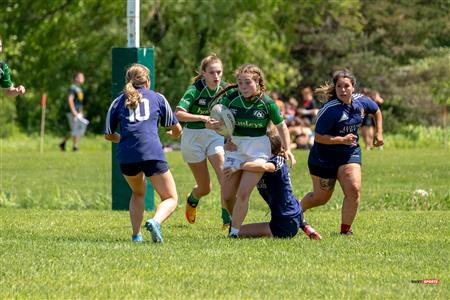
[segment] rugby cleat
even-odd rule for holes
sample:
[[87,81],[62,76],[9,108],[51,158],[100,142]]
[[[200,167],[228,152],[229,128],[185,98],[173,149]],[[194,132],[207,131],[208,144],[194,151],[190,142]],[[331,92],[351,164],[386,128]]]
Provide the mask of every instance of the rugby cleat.
[[320,234],[313,228],[309,225],[308,224],[304,226],[303,230],[307,236],[311,239],[316,240],[321,240],[322,238]]
[[135,242],[143,242],[143,238],[141,234],[136,234],[138,235],[132,235],[132,241]]
[[239,237],[238,234],[233,234],[235,233],[231,234],[233,233],[229,233],[228,238],[235,239],[237,239]]
[[189,194],[186,198],[185,215],[186,218],[189,224],[194,224],[196,220],[197,206],[193,207],[189,202],[188,200],[189,198]]
[[353,234],[354,233],[350,230],[351,231],[341,232],[340,235],[345,236],[352,236]]
[[222,226],[222,230],[227,231],[229,231],[231,224],[229,223],[224,223]]
[[152,219],[148,219],[145,224],[145,228],[150,232],[152,239],[153,242],[156,243],[163,243],[163,240],[160,227],[160,224],[156,221]]

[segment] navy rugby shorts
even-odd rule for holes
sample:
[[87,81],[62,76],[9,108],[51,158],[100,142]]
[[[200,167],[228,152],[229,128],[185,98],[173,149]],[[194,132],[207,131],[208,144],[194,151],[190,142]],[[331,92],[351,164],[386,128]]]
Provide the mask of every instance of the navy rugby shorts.
[[335,155],[332,157],[328,157],[325,159],[317,159],[313,158],[310,153],[308,161],[308,166],[310,174],[321,178],[330,179],[336,179],[337,177],[338,170],[340,166],[352,163],[356,163],[361,165],[361,151],[359,146],[351,154]]
[[148,177],[164,173],[168,171],[169,169],[168,163],[166,161],[156,160],[149,160],[145,161],[133,163],[120,164],[120,168],[123,175],[130,176],[137,176],[140,172],[144,172],[145,176]]
[[272,217],[271,221],[269,222],[269,226],[273,236],[277,238],[292,238],[297,234],[299,229],[304,222],[303,213],[302,211],[298,216],[294,217]]

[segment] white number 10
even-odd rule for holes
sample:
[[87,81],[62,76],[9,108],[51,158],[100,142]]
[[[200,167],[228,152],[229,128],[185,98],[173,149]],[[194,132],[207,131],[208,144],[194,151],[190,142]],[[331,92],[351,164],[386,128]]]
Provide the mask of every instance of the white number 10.
[[[130,122],[143,121],[149,119],[150,115],[149,99],[143,98],[136,108],[137,109],[133,110],[129,107],[129,116],[128,118]],[[144,111],[142,113],[141,110],[141,105],[143,104]]]

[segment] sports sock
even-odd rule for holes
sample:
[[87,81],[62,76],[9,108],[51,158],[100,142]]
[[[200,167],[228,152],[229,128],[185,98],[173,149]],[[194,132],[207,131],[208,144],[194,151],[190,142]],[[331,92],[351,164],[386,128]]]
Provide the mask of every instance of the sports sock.
[[194,197],[192,193],[192,191],[189,196],[187,202],[188,200],[188,202],[192,207],[196,207],[198,204],[200,199],[198,199],[194,198]]
[[229,213],[227,209],[222,207],[222,216],[223,224],[230,224],[231,222],[231,218]]
[[341,224],[341,233],[346,233],[350,231],[351,225],[345,224]]
[[238,236],[239,232],[239,229],[233,228],[235,227],[230,227],[230,230],[229,235],[232,236]]

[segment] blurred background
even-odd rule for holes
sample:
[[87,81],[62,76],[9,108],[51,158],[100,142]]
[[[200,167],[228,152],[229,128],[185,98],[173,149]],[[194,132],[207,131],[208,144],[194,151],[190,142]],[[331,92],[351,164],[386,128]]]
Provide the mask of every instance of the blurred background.
[[[300,1],[249,0],[175,1],[141,0],[141,47],[155,47],[156,72],[155,89],[164,93],[174,108],[193,76],[201,59],[213,51],[224,61],[225,80],[233,81],[233,70],[243,63],[256,63],[265,73],[269,90],[278,92],[285,102],[290,97],[300,97],[300,89],[305,86],[316,87],[329,79],[333,70],[345,67],[351,69],[357,77],[359,88],[367,87],[379,91],[385,101],[382,108],[385,121],[385,132],[396,134],[414,126],[446,126],[446,112],[450,102],[450,2],[446,0],[423,1],[413,0],[390,1],[386,0]],[[87,118],[91,121],[88,134],[102,134],[104,120],[111,98],[111,47],[126,47],[126,1],[78,0],[0,0],[0,36],[3,41],[3,52],[0,57],[11,68],[11,76],[15,84],[23,84],[27,89],[27,94],[10,101],[3,101],[0,116],[0,133],[2,138],[17,134],[38,135],[40,123],[40,99],[43,92],[48,92],[46,132],[61,136],[66,130],[64,110],[71,78],[77,70],[85,73],[86,107]]]

